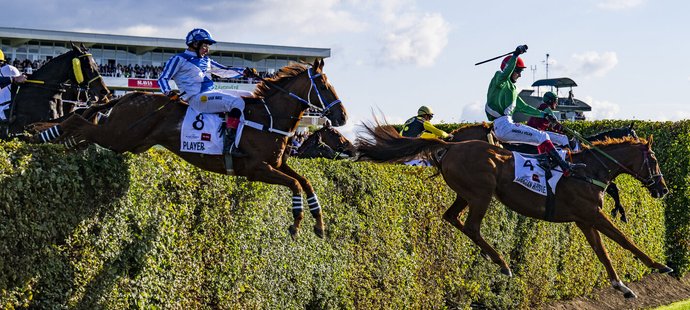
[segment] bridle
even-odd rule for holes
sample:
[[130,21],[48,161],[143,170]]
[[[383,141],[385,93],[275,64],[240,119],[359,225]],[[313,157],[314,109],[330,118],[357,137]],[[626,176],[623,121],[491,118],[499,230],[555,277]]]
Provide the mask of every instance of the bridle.
[[[322,73],[313,74],[311,66],[304,72],[306,72],[310,81],[310,87],[307,95],[307,99],[304,99],[297,95],[261,77],[257,76],[255,77],[270,87],[278,90],[289,95],[291,97],[310,108],[311,108],[321,113],[320,117],[324,117],[328,114],[330,109],[337,104],[341,102],[341,100],[337,99],[327,104],[326,103],[323,95],[316,84],[316,78],[322,76]],[[314,105],[311,101],[311,95],[312,89],[315,90],[321,106]]]
[[[92,101],[90,89],[91,84],[99,79],[103,81],[103,78],[98,70],[93,70],[97,73],[95,76],[87,81],[84,81],[84,72],[81,65],[81,58],[86,58],[89,63],[88,65],[91,66],[91,60],[87,57],[92,57],[92,54],[86,53],[76,57],[72,59],[73,68],[73,72],[77,86],[76,91],[80,92],[85,90],[87,102]],[[97,100],[93,100],[94,102]]]
[[[648,149],[643,151],[644,160],[637,172],[635,172],[621,164],[621,163],[614,158],[609,155],[602,150],[598,148],[592,148],[597,151],[613,162],[619,167],[638,180],[643,184],[643,186],[649,189],[656,184],[662,180],[663,174],[661,173],[654,173],[651,167],[649,158],[655,153]],[[595,157],[608,171],[612,170],[594,153]],[[642,178],[641,173],[646,167],[648,178]]]

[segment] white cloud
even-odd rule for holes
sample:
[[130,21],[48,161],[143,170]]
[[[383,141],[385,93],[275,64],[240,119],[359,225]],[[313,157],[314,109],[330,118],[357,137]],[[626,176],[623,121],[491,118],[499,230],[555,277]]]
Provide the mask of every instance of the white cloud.
[[608,10],[622,10],[637,7],[643,4],[646,0],[603,0],[596,5],[600,8]]
[[571,74],[586,77],[602,77],[617,65],[618,61],[616,52],[601,52],[589,51],[579,54],[572,54],[573,63],[570,67]]
[[588,120],[592,120],[613,119],[619,118],[620,105],[607,101],[594,100],[592,97],[587,97],[583,100],[589,104],[593,110],[589,112],[585,112],[585,115]]
[[486,121],[485,103],[477,101],[473,102],[474,103],[467,104],[463,107],[460,122],[477,122]]
[[409,14],[405,17],[389,23],[388,30],[384,35],[385,45],[384,43],[382,54],[384,62],[398,64],[414,64],[420,67],[427,67],[433,65],[438,57],[446,46],[448,42],[448,34],[450,30],[449,24],[439,13],[407,13]]
[[[248,25],[250,28],[261,27],[275,30],[278,29],[304,34],[329,34],[343,32],[356,32],[361,31],[366,27],[366,22],[359,20],[356,15],[338,0],[293,0],[289,1],[277,0],[261,0],[250,4],[252,11],[252,22]],[[229,3],[235,5],[234,1]]]

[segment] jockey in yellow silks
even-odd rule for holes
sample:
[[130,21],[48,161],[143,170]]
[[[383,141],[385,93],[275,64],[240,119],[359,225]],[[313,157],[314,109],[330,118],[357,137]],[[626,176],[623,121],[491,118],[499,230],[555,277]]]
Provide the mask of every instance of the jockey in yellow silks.
[[418,110],[418,115],[407,120],[403,126],[403,128],[400,133],[401,136],[408,137],[432,138],[447,139],[452,139],[452,135],[447,133],[446,132],[435,127],[430,122],[434,115],[430,107],[422,106]]

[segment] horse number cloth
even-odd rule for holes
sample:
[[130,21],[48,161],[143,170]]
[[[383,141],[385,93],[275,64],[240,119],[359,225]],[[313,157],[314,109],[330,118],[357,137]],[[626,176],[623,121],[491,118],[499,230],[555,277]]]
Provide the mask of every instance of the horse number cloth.
[[[513,152],[513,155],[515,163],[515,177],[514,182],[519,184],[536,193],[547,196],[547,189],[545,172],[542,167],[538,164],[538,160],[534,157],[529,155],[516,152]],[[551,173],[552,177],[548,181],[550,186],[555,194],[556,185],[560,179],[563,173],[552,169]],[[561,158],[565,158],[565,152],[559,149],[559,154]]]
[[182,124],[181,133],[181,146],[180,151],[185,152],[198,153],[214,155],[221,155],[223,152],[223,137],[221,128],[223,120],[218,114],[210,113],[199,113],[189,106]]

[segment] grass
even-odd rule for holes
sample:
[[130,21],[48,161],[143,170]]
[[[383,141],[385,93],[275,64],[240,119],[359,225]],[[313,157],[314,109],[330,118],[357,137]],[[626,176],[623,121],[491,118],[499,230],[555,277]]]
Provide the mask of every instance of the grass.
[[682,301],[676,302],[672,304],[663,306],[656,308],[652,309],[655,310],[679,310],[690,309],[690,299]]

